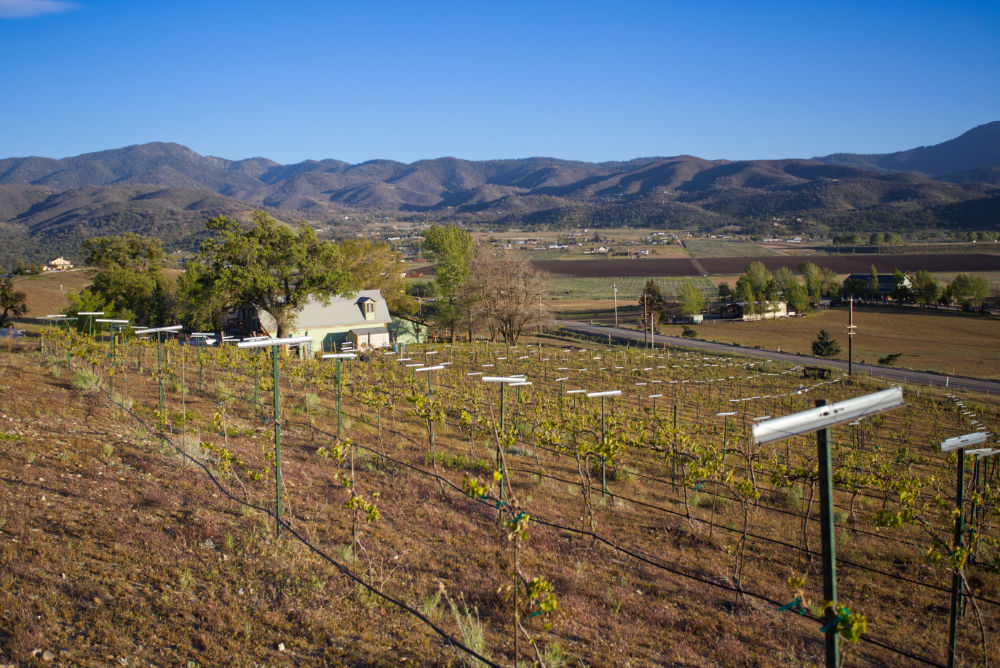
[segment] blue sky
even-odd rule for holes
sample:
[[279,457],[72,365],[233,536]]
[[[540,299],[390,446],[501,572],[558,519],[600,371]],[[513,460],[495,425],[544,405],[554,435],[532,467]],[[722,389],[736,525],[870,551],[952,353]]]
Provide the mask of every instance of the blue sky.
[[445,156],[474,159],[544,156],[595,161],[689,154],[714,159],[809,157],[837,151],[888,152],[946,140],[982,123],[1000,119],[1000,2],[639,2],[469,2],[218,1],[0,0],[0,157],[35,155],[59,157],[152,141],[175,141],[203,154],[237,159],[261,155],[283,163],[326,158],[357,162],[379,158],[406,161]]

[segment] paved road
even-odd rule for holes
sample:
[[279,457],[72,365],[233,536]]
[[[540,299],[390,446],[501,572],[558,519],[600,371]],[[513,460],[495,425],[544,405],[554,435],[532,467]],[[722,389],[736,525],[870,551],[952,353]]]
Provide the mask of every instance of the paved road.
[[[973,378],[950,376],[934,373],[855,363],[854,374],[863,374],[909,384],[938,386],[982,392],[989,394],[1000,394],[1000,382]],[[734,354],[786,362],[847,370],[847,362],[796,354],[791,354],[672,336],[656,335],[655,340],[658,344],[666,343],[672,345],[721,353]],[[599,337],[605,340],[609,335],[616,340],[643,341],[643,333],[635,330],[590,324],[584,322],[568,320],[556,320],[556,325],[570,331]]]

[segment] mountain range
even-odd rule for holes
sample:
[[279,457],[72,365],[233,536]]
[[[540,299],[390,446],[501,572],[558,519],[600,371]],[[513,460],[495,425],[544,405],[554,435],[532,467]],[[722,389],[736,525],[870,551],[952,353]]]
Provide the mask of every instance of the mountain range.
[[82,239],[129,230],[161,237],[168,247],[194,247],[208,217],[224,214],[243,218],[252,208],[264,208],[283,220],[307,220],[341,228],[375,220],[429,221],[452,220],[496,226],[640,226],[712,230],[735,226],[763,232],[778,223],[788,230],[833,229],[995,228],[1000,220],[1000,121],[982,125],[941,144],[883,155],[836,154],[810,159],[727,161],[684,156],[639,158],[627,161],[593,163],[544,158],[474,161],[445,158],[406,163],[378,159],[354,165],[336,160],[306,161],[286,166],[261,157],[235,161],[200,154],[175,143],[152,143],[58,159],[35,157],[0,159],[0,267],[17,257],[36,260],[54,254],[73,256]]

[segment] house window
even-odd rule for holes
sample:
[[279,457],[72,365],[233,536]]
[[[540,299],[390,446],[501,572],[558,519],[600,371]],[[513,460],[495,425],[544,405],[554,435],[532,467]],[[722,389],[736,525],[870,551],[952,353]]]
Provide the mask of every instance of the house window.
[[363,303],[364,308],[364,312],[366,320],[374,319],[375,315],[375,305],[373,301],[367,301]]

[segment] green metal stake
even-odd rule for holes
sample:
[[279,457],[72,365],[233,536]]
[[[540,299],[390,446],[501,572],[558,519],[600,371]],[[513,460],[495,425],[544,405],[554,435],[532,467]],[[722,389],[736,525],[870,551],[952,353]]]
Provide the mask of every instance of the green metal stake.
[[[606,432],[605,409],[605,397],[601,395],[602,433],[602,448],[606,448]],[[601,474],[602,476],[602,502],[605,498],[606,492],[606,455],[602,452]]]
[[341,439],[341,432],[342,414],[341,409],[342,387],[341,362],[341,358],[336,358],[335,374],[337,383],[336,405],[337,407],[337,437],[338,443]]
[[[430,413],[431,409],[430,401],[432,396],[432,375],[433,371],[428,370],[427,374],[428,380],[428,387],[427,391],[428,403],[428,422],[429,444],[430,451],[434,449],[434,440],[433,421]],[[339,396],[338,401],[339,403]]]
[[521,407],[521,386],[517,384],[516,391],[516,398],[515,411],[513,432],[515,435],[515,439],[518,434],[518,430]]
[[[956,552],[964,546],[964,498],[965,454],[960,450],[958,451],[956,497],[958,512],[956,519],[953,551]],[[949,640],[948,651],[948,667],[953,668],[955,664],[955,659],[958,615],[961,599],[961,579],[957,568],[953,574],[950,614]]]
[[198,349],[198,357],[197,361],[199,369],[199,390],[203,390],[204,385],[203,380],[203,373],[202,354],[201,347],[199,344]]
[[162,333],[158,331],[157,334],[158,386],[159,395],[160,431],[160,447],[162,451],[165,444],[164,425],[165,421],[164,404],[164,395],[162,379]]
[[116,352],[116,345],[115,347],[116,339],[112,333],[111,342],[111,365],[109,375],[109,399],[113,401],[113,395],[114,375]]
[[[827,428],[817,431],[817,446],[819,465],[820,502],[824,598],[828,603],[824,616],[824,623],[828,626],[825,639],[826,668],[839,668],[839,650],[837,625],[833,621],[837,616],[835,609],[837,596],[836,571],[832,469],[830,442],[830,430]],[[826,399],[817,399],[816,407],[827,405]]]
[[280,415],[278,369],[278,350],[279,346],[275,345],[272,349],[273,393],[274,428],[275,463],[276,477],[276,533],[280,538],[282,511],[282,488],[280,442]]
[[504,485],[506,473],[501,454],[502,440],[505,436],[505,389],[506,383],[500,382],[500,430],[501,438],[498,442],[497,453],[497,465],[501,472],[501,477],[499,495],[499,501],[502,506],[504,500]]
[[259,387],[259,376],[260,370],[255,360],[254,369],[254,380],[255,384],[254,389],[254,398],[253,400],[255,405],[259,410],[259,401],[258,397]]

